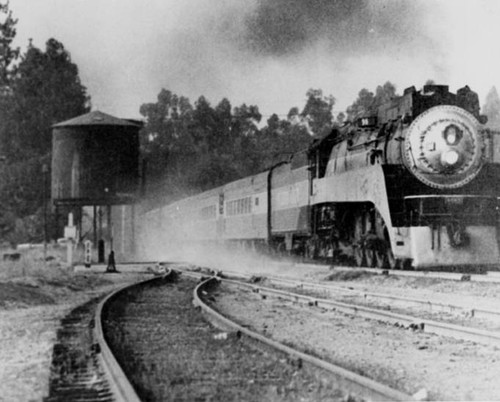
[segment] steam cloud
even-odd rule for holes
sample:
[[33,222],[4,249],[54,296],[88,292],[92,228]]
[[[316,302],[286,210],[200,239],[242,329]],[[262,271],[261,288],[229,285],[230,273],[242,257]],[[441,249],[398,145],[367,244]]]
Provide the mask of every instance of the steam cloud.
[[[451,86],[452,90],[467,84],[480,93],[481,101],[494,84],[500,87],[500,53],[495,51],[500,33],[500,3],[489,0],[191,0],[150,0],[147,5],[131,0],[88,0],[79,2],[15,0],[12,4],[14,14],[19,18],[18,45],[24,46],[31,36],[39,47],[51,36],[62,41],[79,67],[82,79],[92,97],[94,107],[121,117],[138,117],[140,104],[154,101],[162,87],[195,100],[203,94],[213,105],[226,96],[234,106],[243,103],[258,105],[263,114],[277,113],[285,115],[291,107],[304,105],[306,91],[310,88],[320,88],[337,99],[336,110],[340,111],[353,102],[361,88],[373,89],[388,80],[396,84],[399,91],[410,85],[421,86],[428,78]],[[53,20],[56,14],[65,17]]]
[[339,0],[259,0],[256,9],[246,17],[245,34],[245,44],[253,53],[278,56],[301,52],[306,47],[317,41],[327,41],[335,52],[365,53],[379,52],[390,43],[406,43],[414,38],[416,33],[421,33],[419,28],[422,6],[418,3],[397,1]]
[[[321,88],[347,104],[353,101],[359,90],[364,87],[372,88],[388,80],[398,81],[392,70],[407,71],[409,66],[407,54],[424,53],[427,60],[437,60],[429,55],[437,46],[423,28],[428,8],[426,3],[391,0],[254,0],[226,1],[222,0],[207,7],[202,1],[198,10],[186,5],[181,12],[181,25],[171,32],[160,50],[162,63],[154,63],[150,76],[163,76],[164,87],[195,99],[202,94],[217,102],[223,97],[228,97],[233,104],[248,103],[257,104],[264,113],[274,112],[284,114],[293,106],[300,106],[307,90],[312,87]],[[386,76],[370,79],[370,69],[384,71]],[[437,76],[426,72],[416,84]],[[388,60],[392,56],[393,67],[389,71]],[[365,75],[363,81],[358,80],[360,74]],[[368,62],[364,60],[369,57],[376,58]],[[437,63],[442,70],[444,63]],[[434,71],[434,65],[426,70]]]

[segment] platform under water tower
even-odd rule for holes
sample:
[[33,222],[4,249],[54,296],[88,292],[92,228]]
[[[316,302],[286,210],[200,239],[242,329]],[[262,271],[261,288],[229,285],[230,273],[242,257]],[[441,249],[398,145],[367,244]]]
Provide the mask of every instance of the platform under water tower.
[[[52,136],[52,165],[51,196],[56,215],[55,224],[57,233],[63,236],[63,229],[67,224],[68,213],[73,213],[77,241],[82,243],[87,240],[91,241],[98,252],[96,260],[102,262],[103,258],[112,249],[121,254],[132,254],[134,245],[132,221],[128,226],[126,220],[133,220],[139,185],[139,131],[143,125],[140,121],[117,118],[99,111],[95,111],[54,125]],[[114,234],[113,221],[120,218],[120,232],[130,227],[131,232]]]

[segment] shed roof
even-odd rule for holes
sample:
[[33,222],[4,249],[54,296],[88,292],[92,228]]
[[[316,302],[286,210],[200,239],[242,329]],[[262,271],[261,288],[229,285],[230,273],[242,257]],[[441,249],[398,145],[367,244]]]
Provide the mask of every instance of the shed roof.
[[55,128],[59,127],[76,126],[129,126],[140,127],[143,125],[138,122],[134,122],[127,120],[121,119],[99,111],[92,111],[92,112],[85,114],[63,122],[58,123],[52,126]]

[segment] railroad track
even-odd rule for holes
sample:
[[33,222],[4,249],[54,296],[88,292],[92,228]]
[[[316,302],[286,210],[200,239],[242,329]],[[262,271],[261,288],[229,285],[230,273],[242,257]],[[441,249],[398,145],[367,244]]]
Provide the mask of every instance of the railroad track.
[[[265,278],[269,284],[286,288],[291,288],[323,294],[354,296],[366,300],[370,300],[384,302],[392,302],[397,304],[417,307],[429,312],[443,312],[470,318],[471,319],[482,319],[489,320],[496,323],[500,323],[500,310],[488,309],[475,306],[446,303],[431,300],[406,297],[389,294],[370,292],[364,290],[330,284],[322,284],[299,280],[266,275]],[[231,277],[249,280],[252,276],[229,271],[224,272]]]
[[57,340],[53,348],[53,354],[49,385],[49,396],[43,400],[47,402],[59,402],[73,400],[102,401],[113,401],[114,399],[109,383],[102,368],[99,364],[98,352],[93,334],[94,312],[100,300],[94,299],[72,310],[61,322],[61,326],[57,333]]
[[[364,291],[331,285],[326,285],[287,278],[265,275],[266,280],[276,286],[314,292],[320,294],[326,292],[336,294],[342,293],[347,296],[356,296],[366,301],[386,302],[406,306],[414,306],[430,313],[442,312],[463,318],[464,316],[472,323],[479,320],[487,320],[495,324],[500,323],[500,310],[487,309],[476,306],[467,306],[440,302],[427,299],[419,299]],[[374,311],[363,305],[351,303],[340,303],[336,306],[329,302],[326,308],[338,308],[348,313],[365,314],[370,317],[404,325],[423,325],[425,330],[441,334],[474,341],[498,344],[498,336],[493,331],[483,331],[479,328],[469,330],[467,327],[450,324],[438,325],[434,320],[421,318],[403,314],[397,314],[386,311],[380,312]],[[460,280],[460,274],[436,272],[421,273],[405,272],[398,270],[392,273],[399,275],[404,274],[420,277],[436,277],[453,280]],[[482,279],[495,283],[500,277],[497,273],[491,272],[486,275],[473,275],[471,280]],[[224,273],[232,277],[248,281],[251,276],[225,270]],[[305,302],[315,303],[316,298],[318,303],[326,303],[319,297],[313,297]],[[181,263],[176,265],[183,266]]]
[[[382,315],[366,318],[355,309],[348,311],[322,304],[320,298],[276,289],[268,289],[266,281],[255,284],[221,278],[220,290],[214,293],[213,306],[226,315],[238,320],[244,326],[288,345],[298,345],[300,349],[345,367],[412,394],[418,399],[427,389],[430,399],[488,400],[497,393],[498,387],[493,385],[493,379],[486,368],[497,371],[499,358],[498,347],[486,337],[472,342],[462,340],[471,338],[441,331],[441,336],[426,334],[431,328],[421,328],[418,318],[406,323],[397,317],[398,321],[392,322]],[[429,374],[436,371],[436,375]]]
[[[325,390],[324,380],[325,372],[334,381],[335,387],[339,387],[341,391],[337,389],[331,391],[333,396],[340,400],[345,400],[351,396],[355,399],[359,398],[367,400],[412,400],[411,396],[394,390],[368,379],[298,351],[291,348],[268,339],[236,324],[221,316],[207,305],[203,299],[207,297],[210,298],[210,288],[217,279],[213,278],[209,278],[197,286],[193,291],[194,303],[197,309],[201,309],[208,316],[210,321],[215,322],[219,327],[223,327],[224,331],[216,330],[216,334],[211,338],[236,340],[239,349],[242,340],[249,340],[251,345],[259,344],[258,348],[252,347],[253,350],[262,350],[260,354],[264,353],[265,357],[261,356],[261,360],[268,362],[273,360],[275,365],[282,365],[283,361],[287,362],[288,368],[278,370],[279,376],[268,378],[270,372],[274,373],[277,369],[268,367],[260,374],[262,378],[255,378],[254,368],[245,370],[242,375],[244,381],[255,381],[258,386],[257,390],[268,389],[270,386],[276,388],[275,382],[284,380],[275,378],[284,375],[292,375],[293,379],[292,382],[296,383],[301,376],[305,375],[308,379],[312,374],[314,378],[323,378],[323,382],[319,381],[319,389]],[[147,372],[146,377],[151,377],[154,379],[146,386],[151,386],[151,382],[158,383],[159,378],[152,372],[162,365],[169,365],[168,362],[157,359],[153,361],[142,361],[133,350],[126,349],[126,360],[133,363],[136,373],[139,368]],[[220,382],[220,379],[215,380],[209,373],[204,372],[193,375],[195,378],[187,378],[184,376],[182,382],[187,382],[194,387],[199,387],[203,390],[210,387],[207,382],[211,384]],[[138,308],[143,308],[148,302],[148,297],[127,295],[127,289],[108,298],[104,307],[105,310],[110,309],[108,301],[120,299],[130,301],[136,300]],[[172,307],[172,301],[164,301],[165,291],[158,288],[154,291],[159,292],[164,296],[159,298],[160,293],[156,293],[153,299],[156,306],[155,311],[161,311],[162,314]],[[179,354],[178,347],[170,343],[169,347],[163,348],[149,340],[145,340],[146,343],[142,346],[144,350],[155,349],[154,355],[161,353],[161,349],[165,350],[173,347]],[[144,394],[144,388],[139,391],[144,385],[136,385],[135,386],[139,395],[146,395],[146,399],[160,400],[172,398],[172,395],[166,397],[164,389],[160,391],[160,397],[156,398],[150,394]],[[114,382],[117,378],[124,378],[127,376],[121,373],[113,364],[105,363],[110,367],[109,371]],[[248,396],[238,394],[236,399],[233,393],[233,399],[242,400],[256,400],[255,389]],[[156,341],[166,338],[158,332],[162,328],[175,327],[175,325],[162,325],[151,332],[156,333]],[[125,342],[122,335],[115,335],[119,332],[114,325],[115,338],[122,346]],[[306,398],[307,394],[306,388],[311,387],[310,380],[303,380],[308,386],[298,387],[303,390],[293,390],[293,392],[306,392]],[[143,309],[139,320],[134,325],[141,323],[146,327],[146,316]],[[237,360],[237,367],[240,367],[245,359],[240,355],[235,357]],[[205,337],[207,329],[199,322],[193,326],[201,327]],[[186,311],[180,314],[174,310],[172,314],[175,316],[186,316]],[[104,360],[113,359],[105,353],[101,353]],[[119,389],[126,389],[126,384],[113,387]],[[188,341],[191,337],[184,336],[181,343]],[[275,398],[268,395],[264,395],[264,399],[269,399],[274,400]],[[197,335],[194,335],[195,343],[201,342]],[[108,318],[104,318],[107,328],[109,325],[108,320],[110,316],[108,313]],[[278,397],[283,386],[277,386]],[[128,391],[117,395],[121,395],[118,399],[123,398]],[[187,349],[191,350],[195,347],[190,343]],[[234,378],[229,383],[233,388],[235,379]],[[276,358],[271,358],[268,353],[275,355],[278,353]],[[106,338],[111,338],[114,336],[107,333]],[[198,276],[192,274],[186,273],[186,276]],[[210,367],[214,368],[214,363],[211,361]],[[168,386],[172,388],[172,380]],[[146,335],[141,331],[141,337]],[[162,374],[161,379],[167,378]],[[115,351],[115,345],[111,348]],[[286,356],[285,360],[280,356]],[[169,392],[175,392],[171,388]],[[314,373],[319,370],[320,374]],[[129,372],[128,377],[132,377]],[[285,384],[290,380],[285,380]],[[208,397],[205,392],[204,397]],[[312,400],[317,399],[313,396]],[[138,376],[141,377],[140,371]],[[176,338],[178,342],[180,338]],[[143,377],[141,381],[145,381]],[[106,334],[106,327],[104,330]]]
[[[196,288],[195,293],[194,303],[201,308],[208,317],[208,319],[216,325],[227,330],[234,331],[252,340],[256,341],[280,351],[310,366],[320,368],[326,371],[340,384],[351,393],[364,400],[380,400],[384,401],[393,400],[413,400],[412,396],[393,389],[370,379],[316,357],[275,341],[234,322],[220,314],[213,308],[204,302],[203,294],[209,294],[204,289],[209,287],[214,283],[220,281],[220,278],[212,277],[203,282]],[[225,282],[233,284],[237,282],[224,280]]]
[[[367,307],[361,304],[339,302],[334,300],[253,284],[247,282],[252,279],[252,275],[247,275],[226,271],[221,274],[240,279],[221,279],[222,281],[260,293],[264,297],[273,297],[301,303],[320,308],[339,311],[346,314],[386,322],[392,324],[428,332],[443,336],[448,336],[457,339],[475,342],[486,345],[500,347],[500,332],[492,331],[447,323],[404,314],[395,313],[385,310]],[[392,300],[402,303],[410,303],[430,309],[452,312],[465,312],[471,317],[481,317],[490,319],[499,320],[500,315],[499,311],[474,308],[466,308],[462,306],[438,303],[426,300],[407,298],[390,295],[365,292],[361,292],[362,295],[376,299]],[[265,276],[266,280],[277,286],[292,287],[317,291],[340,291],[350,293],[356,293],[357,291],[336,286],[316,284],[315,283]]]
[[[449,280],[456,281],[466,281],[488,283],[500,283],[500,271],[488,271],[484,273],[463,273],[436,271],[395,270],[391,270],[376,268],[344,266],[335,266],[335,271],[348,271],[353,272],[358,271],[362,271],[378,275],[399,276],[421,278],[428,278]],[[262,270],[265,270],[266,266],[275,267],[280,267],[297,266],[306,269],[314,269],[320,267],[329,267],[332,265],[319,263],[317,264],[293,262],[282,262],[263,260],[259,264],[263,266]],[[124,272],[143,272],[145,266],[153,266],[157,264],[156,260],[148,263],[139,263],[137,262],[120,264],[120,269]],[[96,264],[89,268],[80,265],[75,267],[75,272],[104,272],[107,265],[100,264]],[[185,261],[178,261],[176,265],[190,265],[190,263]]]
[[[452,272],[441,270],[430,270],[432,271],[407,269],[407,270],[349,266],[334,265],[336,271],[348,271],[353,272],[358,271],[362,271],[380,275],[411,277],[420,278],[429,278],[450,280],[457,281],[466,281],[490,283],[500,283],[500,271],[469,272],[465,273],[457,272]],[[332,265],[324,262],[312,263],[293,261],[276,261],[263,259],[261,263],[263,267],[267,266],[276,267],[298,266],[304,269],[309,269],[313,270],[319,267],[332,267]]]
[[[94,319],[87,320],[87,324],[77,323],[77,327],[93,327],[92,335],[96,341],[91,341],[87,355],[91,356],[92,364],[87,363],[86,368],[81,370],[77,376],[72,376],[72,383],[59,380],[51,383],[51,395],[46,401],[67,400],[67,396],[87,393],[86,400],[104,401],[111,400],[136,401],[140,400],[129,380],[104,339],[101,317],[104,305],[128,290],[124,287],[100,302]],[[266,347],[286,354],[288,360],[298,362],[303,365],[327,370],[344,391],[363,399],[376,400],[410,400],[411,396],[391,389],[373,381],[284,345],[279,344],[234,323],[223,317],[205,303],[202,294],[209,295],[209,290],[203,288],[222,278],[210,278],[193,291],[196,306],[204,311],[211,321],[225,330],[224,334],[238,334]],[[440,323],[436,324],[427,320],[422,320],[383,311],[377,311],[361,306],[355,306],[307,295],[259,286],[241,281],[248,281],[251,277],[238,274],[241,280],[221,279],[229,284],[250,289],[264,297],[274,297],[303,303],[315,307],[338,310],[350,314],[407,326],[414,326],[419,329],[482,343],[500,345],[500,337],[496,334],[488,331],[472,330]],[[274,277],[266,277],[273,285],[283,287],[299,287],[303,290],[323,292],[339,291],[349,293],[356,291],[343,288]],[[204,274],[186,270],[181,270],[185,276],[199,277]],[[365,294],[364,297],[387,298],[388,295],[375,294]],[[410,299],[405,301],[419,304],[423,301]],[[477,316],[484,313],[476,309],[473,315]],[[433,308],[439,308],[438,304],[433,304]],[[451,306],[440,306],[447,309]],[[424,304],[429,305],[427,300]],[[494,312],[495,317],[499,314]]]
[[[500,271],[486,271],[483,273],[464,273],[440,271],[408,270],[397,270],[363,267],[336,266],[335,268],[339,270],[352,270],[350,271],[360,270],[382,275],[391,275],[422,278],[430,278],[451,280],[458,281],[467,281],[489,283],[500,283]],[[309,264],[304,264],[305,266]]]
[[61,326],[57,334],[57,342],[54,346],[52,364],[49,385],[49,395],[43,402],[60,402],[73,401],[102,402],[113,401],[136,402],[140,400],[112,354],[103,335],[101,320],[102,309],[106,302],[125,289],[133,285],[125,285],[105,297],[95,298],[71,311],[61,322]]

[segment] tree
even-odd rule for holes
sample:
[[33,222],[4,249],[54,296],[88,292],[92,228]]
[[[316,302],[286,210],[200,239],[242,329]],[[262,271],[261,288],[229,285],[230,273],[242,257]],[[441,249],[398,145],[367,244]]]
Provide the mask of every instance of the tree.
[[214,109],[202,95],[195,104],[195,109],[193,113],[193,123],[191,127],[197,146],[198,163],[196,167],[197,173],[191,175],[191,184],[204,190],[253,173],[255,166],[255,138],[258,131],[257,123],[262,119],[257,106],[243,104],[231,110],[231,104],[227,99],[223,99]]
[[338,125],[341,125],[345,122],[346,116],[344,112],[341,112],[337,114],[336,121]]
[[142,136],[142,149],[149,162],[148,176],[156,183],[166,183],[164,190],[168,189],[171,194],[174,187],[180,193],[203,190],[231,181],[251,173],[255,164],[255,138],[258,131],[257,125],[261,117],[257,107],[244,104],[233,109],[229,100],[224,98],[214,108],[203,95],[191,106],[187,98],[180,97],[167,90],[163,89],[158,96],[157,102],[142,105],[140,111],[147,121]]
[[347,116],[350,121],[353,121],[366,114],[374,114],[380,106],[388,102],[397,96],[395,85],[388,81],[385,84],[376,88],[375,94],[364,87],[358,94],[358,97],[354,103],[347,108]]
[[43,164],[50,165],[50,155],[40,158],[36,158],[4,164],[0,167],[0,203],[2,207],[0,211],[0,238],[14,243],[22,242],[39,241],[43,240],[43,206],[45,201],[44,196],[44,181],[42,169]]
[[0,148],[1,158],[5,157],[6,151],[2,145],[2,139],[9,137],[9,117],[12,106],[12,98],[11,81],[13,73],[13,64],[17,58],[19,53],[19,48],[12,48],[12,42],[16,35],[16,28],[17,20],[13,18],[12,13],[9,8],[9,2],[5,3],[0,3]]
[[488,117],[487,126],[494,129],[500,129],[500,98],[497,91],[495,87],[492,87],[488,93],[486,97],[485,103],[483,106],[482,113]]
[[312,134],[320,136],[330,131],[333,125],[332,109],[335,99],[331,96],[324,96],[320,89],[312,89],[307,92],[307,101],[301,112],[297,107],[291,108],[287,118],[282,120],[275,114],[268,119],[267,126],[261,129],[258,127],[262,117],[257,106],[244,104],[233,107],[228,99],[224,98],[213,108],[204,96],[199,97],[192,108],[185,107],[185,113],[178,111],[181,98],[167,90],[162,90],[156,103],[142,105],[141,112],[146,118],[146,125],[143,134],[143,149],[156,173],[154,178],[158,180],[155,190],[159,188],[159,183],[168,183],[164,188],[162,196],[169,196],[175,191],[174,197],[215,187],[262,171],[280,161],[289,159],[292,154],[307,149],[312,140]]
[[258,150],[258,145],[260,130],[257,125],[261,120],[262,116],[257,106],[243,104],[233,109],[232,122],[232,144],[233,154],[236,158],[234,167],[236,168],[237,176],[234,178],[238,178],[254,174],[262,169],[262,162]]
[[[283,148],[283,144],[288,136],[291,124],[290,119],[280,119],[278,115],[274,114],[268,118],[266,126],[260,130],[256,137],[256,150],[255,152],[258,159],[259,167],[255,169],[256,172],[261,171],[284,159],[284,155],[283,152],[289,152]],[[290,115],[292,119],[296,116],[298,116],[298,108],[293,108]],[[289,147],[291,142],[286,142]]]
[[[321,114],[312,106],[316,103],[311,100],[304,108],[305,114],[299,113],[299,107],[292,107],[289,111],[286,119],[281,119],[275,114],[270,117],[267,122],[267,126],[261,130],[257,143],[257,153],[260,163],[260,170],[263,170],[275,164],[288,159],[294,154],[300,151],[307,149],[311,142],[314,134],[311,129],[310,122],[318,123],[314,128],[321,127]],[[322,101],[315,104],[323,105]],[[313,120],[315,116],[317,119]]]
[[9,86],[10,76],[12,72],[11,68],[12,64],[17,58],[19,54],[19,48],[13,48],[12,43],[16,35],[16,25],[18,20],[13,18],[12,12],[9,8],[9,1],[5,3],[0,3],[0,90],[2,90]]
[[52,125],[76,116],[86,113],[90,110],[90,100],[86,93],[86,88],[81,84],[78,72],[78,67],[72,62],[69,54],[61,43],[54,39],[48,39],[44,53],[30,43],[16,70],[16,74],[11,81],[12,95],[12,105],[9,118],[10,122],[9,135],[3,138],[2,145],[12,158],[21,159],[48,154],[51,149]]
[[396,91],[396,86],[390,82],[388,80],[384,85],[380,86],[381,85],[377,86],[375,93],[373,108],[377,109],[380,106],[389,102],[397,96]]
[[333,126],[333,119],[332,110],[335,103],[335,100],[333,96],[324,96],[321,89],[309,89],[306,94],[307,100],[305,105],[300,115],[304,119],[306,119],[309,126],[314,135],[320,138],[330,132]]
[[50,155],[52,135],[52,125],[87,112],[89,108],[89,99],[79,79],[77,66],[71,62],[70,56],[62,44],[54,39],[47,41],[45,53],[30,44],[16,67],[6,75],[8,82],[8,90],[1,93],[2,105],[1,113],[0,138],[1,153],[4,161],[0,167],[0,203],[2,207],[0,214],[0,237],[14,241],[41,241],[43,231],[41,226],[44,202],[43,194],[48,192],[43,179],[42,165],[50,166]]
[[157,96],[157,102],[144,104],[140,108],[140,112],[146,119],[146,125],[141,135],[142,154],[149,160],[148,176],[152,179],[159,179],[167,174],[178,175],[181,167],[179,163],[194,152],[194,141],[188,130],[192,120],[193,108],[188,99],[163,88]]
[[347,114],[348,120],[353,121],[362,116],[362,115],[371,111],[371,108],[374,101],[374,93],[365,88],[359,92],[356,101],[352,105],[347,108]]

